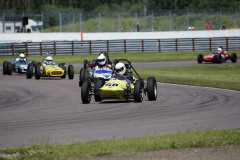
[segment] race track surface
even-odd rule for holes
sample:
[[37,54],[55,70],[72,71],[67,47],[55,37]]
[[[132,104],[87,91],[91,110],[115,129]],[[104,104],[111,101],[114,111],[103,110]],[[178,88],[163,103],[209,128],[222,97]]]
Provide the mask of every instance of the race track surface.
[[146,99],[141,103],[135,103],[132,101],[118,101],[120,100],[110,101],[96,102],[92,99],[91,104],[82,104],[81,99],[81,90],[78,86],[78,75],[75,75],[74,80],[51,79],[47,78],[37,80],[33,79],[27,80],[24,74],[21,75],[14,73],[10,76],[3,76],[0,68],[0,149],[14,148],[25,146],[45,144],[65,144],[77,142],[84,142],[98,140],[117,139],[131,137],[147,136],[189,131],[240,128],[240,103],[239,105],[240,92],[210,88],[196,87],[158,83],[158,97],[157,101],[149,101]]

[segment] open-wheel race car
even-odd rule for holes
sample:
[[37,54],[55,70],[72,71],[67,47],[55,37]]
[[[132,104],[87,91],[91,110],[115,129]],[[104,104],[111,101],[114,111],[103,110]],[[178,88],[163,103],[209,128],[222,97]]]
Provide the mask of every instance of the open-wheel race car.
[[31,63],[34,67],[36,63],[37,62],[33,61],[27,59],[25,54],[24,53],[20,53],[18,57],[16,57],[9,62],[8,61],[4,61],[3,64],[3,75],[12,75],[12,72],[21,73],[26,73],[27,71],[28,65]]
[[58,65],[56,65],[53,61],[52,57],[47,54],[48,55],[44,57],[42,62],[38,62],[35,66],[31,64],[29,65],[27,70],[26,77],[27,79],[31,79],[33,75],[35,75],[35,79],[40,79],[40,77],[60,77],[61,79],[65,79],[67,74],[69,79],[73,79],[74,77],[74,70],[73,65],[68,65],[68,69],[66,69],[65,64],[66,63],[62,63]]
[[[95,101],[99,102],[106,99],[125,99],[127,100],[132,99],[136,102],[142,102],[145,94],[146,95],[147,93],[148,99],[149,100],[154,102],[157,98],[157,86],[156,79],[153,77],[148,77],[146,82],[142,79],[133,67],[130,61],[126,59],[117,59],[119,60],[114,60],[115,65],[114,68],[112,75],[110,79],[104,83],[103,79],[99,78],[98,78],[94,84],[93,86],[89,79],[84,81],[83,82],[81,90],[81,98],[83,103],[85,104],[90,103],[91,99],[91,96],[94,95]],[[133,76],[134,72],[138,79],[137,79]]]
[[236,53],[232,53],[231,55],[227,53],[224,51],[222,51],[222,48],[218,48],[218,51],[216,53],[212,53],[206,56],[204,56],[201,54],[198,55],[197,59],[198,63],[207,62],[217,63],[221,63],[226,61],[230,59],[233,62],[231,63],[236,63],[237,61],[237,55]]
[[79,82],[79,87],[81,87],[84,80],[86,79],[90,79],[91,82],[96,82],[94,81],[98,78],[102,78],[105,81],[110,79],[112,74],[113,69],[112,67],[112,63],[109,58],[108,54],[105,52],[101,52],[98,56],[98,58],[97,59],[93,59],[92,63],[91,63],[85,59],[83,63],[83,65],[84,67],[80,69]]

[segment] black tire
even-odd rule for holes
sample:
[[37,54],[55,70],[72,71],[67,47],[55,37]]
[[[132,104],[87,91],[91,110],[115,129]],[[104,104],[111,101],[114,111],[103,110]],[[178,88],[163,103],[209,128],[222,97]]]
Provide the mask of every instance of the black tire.
[[83,82],[81,90],[81,96],[82,102],[83,104],[87,104],[90,103],[91,99],[91,84],[89,80],[87,80],[83,81]]
[[155,101],[157,98],[157,86],[156,79],[153,77],[148,77],[147,82],[147,93],[149,101]]
[[43,64],[41,62],[37,62],[37,65],[40,66]]
[[89,74],[88,70],[87,70],[83,68],[81,68],[79,78],[79,87],[81,87],[84,80],[88,80],[89,76]]
[[39,80],[41,75],[40,70],[40,66],[38,65],[36,65],[35,70],[35,79],[38,80]]
[[95,101],[100,102],[98,101],[102,101],[102,99],[100,95],[100,91],[99,88],[100,88],[104,85],[104,81],[101,79],[97,79],[95,83],[94,97]]
[[231,58],[230,58],[232,62],[232,63],[236,63],[237,61],[237,54],[236,53],[232,53],[231,56]]
[[134,87],[134,101],[137,102],[142,102],[144,94],[144,86],[142,80],[137,80]]
[[87,69],[88,67],[88,62],[85,58],[83,63],[84,69]]
[[8,75],[12,75],[12,66],[11,62],[8,62],[7,65],[7,73]]
[[214,61],[215,59],[216,63],[221,64],[222,60],[221,56],[222,55],[218,54],[214,56]]
[[36,65],[36,61],[32,61],[33,69]]
[[8,64],[7,66],[8,62],[6,61],[4,61],[3,64],[3,75],[7,75],[8,73],[8,69],[7,68]]
[[73,65],[69,65],[68,68],[68,77],[69,79],[73,79],[74,77],[74,70]]
[[33,72],[34,64],[30,63],[28,66],[27,73],[26,72],[26,77],[27,79],[31,79],[33,75]]
[[201,54],[199,54],[197,58],[198,63],[202,63],[203,61],[203,55]]

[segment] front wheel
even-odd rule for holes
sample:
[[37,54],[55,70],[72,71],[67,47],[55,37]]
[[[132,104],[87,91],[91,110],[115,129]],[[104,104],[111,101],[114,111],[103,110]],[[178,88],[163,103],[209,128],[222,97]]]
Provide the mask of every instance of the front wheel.
[[85,58],[83,63],[84,69],[87,69],[88,67],[88,62]]
[[68,77],[69,79],[73,79],[74,77],[74,70],[73,65],[69,65],[68,68]]
[[12,66],[11,62],[8,62],[7,65],[7,73],[8,75],[12,75]]
[[134,87],[134,101],[137,102],[142,102],[144,94],[144,85],[142,81],[143,80],[137,80]]
[[27,73],[26,72],[26,77],[27,79],[31,79],[33,75],[33,70],[34,64],[30,63],[28,66]]
[[8,71],[7,67],[8,65],[7,66],[8,62],[6,61],[4,61],[3,64],[3,75],[7,75]]
[[85,104],[89,104],[91,100],[91,84],[89,80],[87,80],[83,81],[83,82],[81,90],[81,95],[82,103]]
[[149,101],[155,101],[157,98],[157,88],[156,79],[153,77],[148,77],[147,82],[147,92]]
[[104,85],[104,81],[101,79],[97,79],[95,85],[95,91],[94,95],[95,101],[100,102],[98,101],[102,101],[102,99],[100,95],[100,88]]
[[81,87],[84,80],[88,80],[89,74],[88,70],[87,70],[83,68],[81,68],[79,78],[79,87]]
[[202,63],[203,61],[203,55],[201,54],[199,54],[197,58],[198,63]]
[[41,75],[40,71],[40,67],[41,66],[37,65],[35,67],[35,79],[38,80],[39,80]]
[[236,53],[232,53],[230,58],[232,62],[232,63],[236,63],[237,61],[237,54]]

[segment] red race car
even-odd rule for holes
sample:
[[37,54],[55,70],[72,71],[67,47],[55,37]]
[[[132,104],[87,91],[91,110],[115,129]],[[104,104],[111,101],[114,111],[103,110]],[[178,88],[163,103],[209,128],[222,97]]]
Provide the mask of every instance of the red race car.
[[219,47],[217,53],[213,53],[206,56],[204,56],[201,54],[198,55],[197,59],[198,63],[202,63],[203,61],[206,62],[221,63],[227,61],[229,59],[234,63],[238,62],[237,61],[237,55],[236,53],[232,53],[231,55],[227,53],[220,48]]

